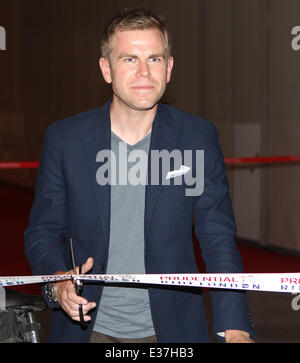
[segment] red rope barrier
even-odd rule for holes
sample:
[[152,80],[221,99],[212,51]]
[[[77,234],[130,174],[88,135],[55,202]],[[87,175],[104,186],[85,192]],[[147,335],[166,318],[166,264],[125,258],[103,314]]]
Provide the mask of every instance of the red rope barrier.
[[[300,156],[279,156],[257,157],[243,157],[229,158],[225,158],[225,165],[233,165],[254,164],[268,164],[273,163],[271,164],[289,163],[300,162]],[[0,170],[3,169],[38,169],[39,165],[38,161],[31,161],[26,162],[22,161],[20,162],[0,162]]]
[[225,158],[225,163],[228,165],[249,164],[259,164],[280,163],[286,163],[299,162],[300,160],[300,156],[271,156],[267,157],[251,157]]
[[0,162],[0,169],[37,169],[39,166],[39,162]]

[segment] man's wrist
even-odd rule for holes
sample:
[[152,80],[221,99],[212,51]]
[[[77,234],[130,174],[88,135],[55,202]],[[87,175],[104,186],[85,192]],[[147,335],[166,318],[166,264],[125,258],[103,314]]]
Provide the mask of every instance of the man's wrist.
[[[57,282],[50,282],[46,284],[45,291],[46,295],[50,301],[55,302],[59,301],[58,300],[56,292],[56,286]],[[59,271],[54,274],[55,275],[62,275],[66,273],[65,271]]]

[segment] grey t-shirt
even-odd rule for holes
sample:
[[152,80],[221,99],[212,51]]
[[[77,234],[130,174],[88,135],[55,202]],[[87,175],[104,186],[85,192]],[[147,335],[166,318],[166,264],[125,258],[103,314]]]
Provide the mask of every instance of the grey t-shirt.
[[[127,148],[127,154],[134,150],[144,150],[148,156],[151,135],[149,134],[143,139],[133,146],[126,144],[116,135],[112,131],[111,138],[111,149],[114,153],[116,157],[116,175],[117,185],[111,185],[111,213],[110,240],[107,273],[138,274],[145,273],[144,248],[144,218],[145,196],[145,185],[132,185],[128,182],[127,185],[118,185],[119,175],[118,176],[119,164],[119,143],[123,143],[122,153],[125,145]],[[115,286],[110,284],[110,286],[104,286],[103,293],[94,329],[99,332],[115,337],[120,337],[132,339],[155,335],[150,308],[148,292],[148,288],[138,287],[130,287],[122,285]],[[128,172],[135,163],[127,162],[127,168]],[[147,171],[147,166],[143,170]]]

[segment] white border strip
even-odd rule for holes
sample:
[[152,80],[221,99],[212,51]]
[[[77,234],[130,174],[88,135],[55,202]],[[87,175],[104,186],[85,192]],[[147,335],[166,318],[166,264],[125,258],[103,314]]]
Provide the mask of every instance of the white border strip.
[[66,275],[19,276],[5,277],[0,277],[0,286],[7,287],[20,285],[62,281],[62,280],[85,281],[99,281],[111,283],[155,284],[157,285],[195,287],[258,291],[290,293],[300,292],[300,273],[238,273],[188,274],[138,274],[134,275],[126,274],[76,275],[72,274]]

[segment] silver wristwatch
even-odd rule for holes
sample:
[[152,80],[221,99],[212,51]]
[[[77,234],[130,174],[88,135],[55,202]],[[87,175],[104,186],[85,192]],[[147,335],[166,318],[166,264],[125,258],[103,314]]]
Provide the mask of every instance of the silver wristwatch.
[[46,295],[50,301],[55,302],[59,301],[58,300],[55,292],[54,283],[50,283],[52,282],[48,283],[47,283],[45,287],[45,291]]

